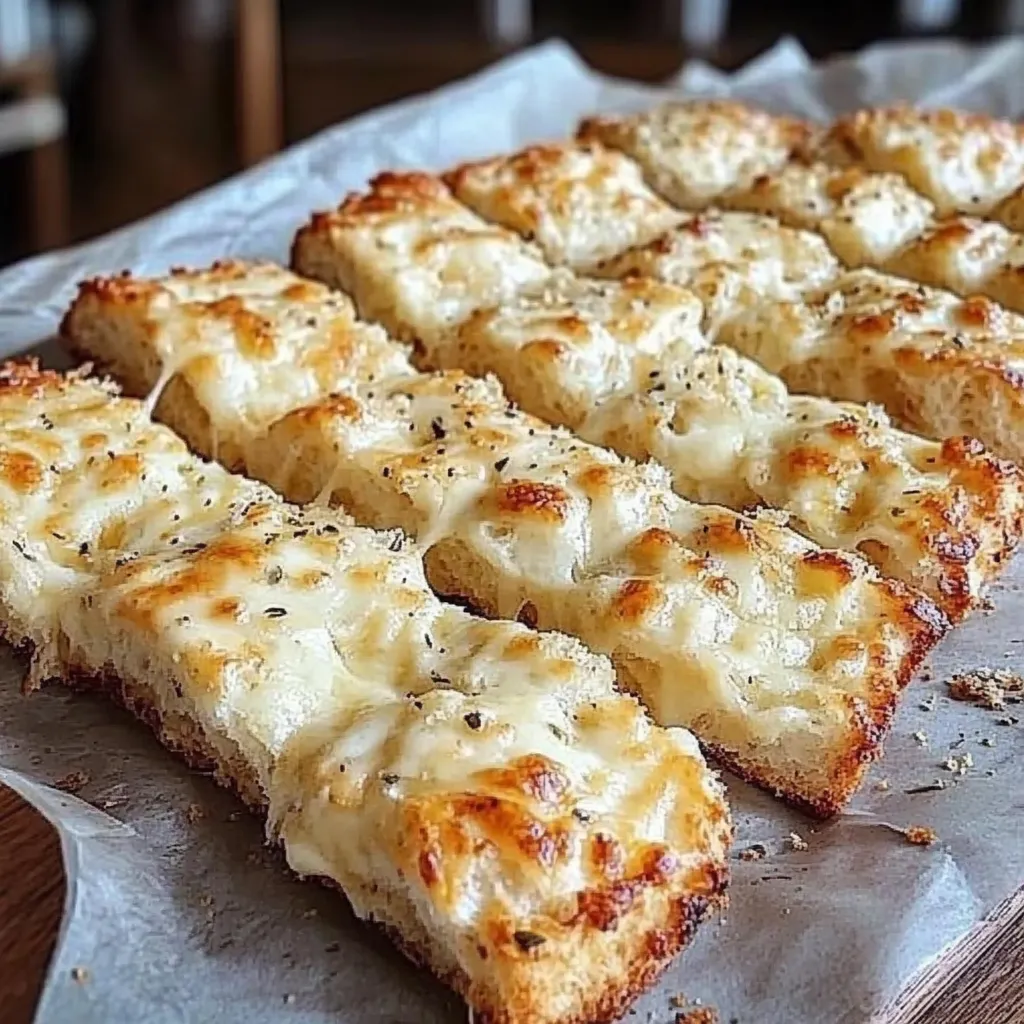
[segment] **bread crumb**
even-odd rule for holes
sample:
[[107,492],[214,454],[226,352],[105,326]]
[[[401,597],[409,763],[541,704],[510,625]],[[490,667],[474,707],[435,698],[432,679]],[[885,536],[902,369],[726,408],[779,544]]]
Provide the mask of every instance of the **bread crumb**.
[[767,855],[767,850],[765,846],[761,844],[753,844],[739,852],[739,858],[744,861],[759,861],[764,859]]
[[974,766],[973,757],[969,751],[958,757],[951,755],[943,762],[942,767],[953,773],[961,776],[966,775],[968,769]]
[[936,842],[938,837],[936,831],[932,828],[927,826],[915,825],[907,828],[903,830],[903,834],[907,842],[913,845],[928,846]]
[[929,695],[928,697],[922,700],[919,704],[919,709],[930,712],[935,709],[935,702],[936,698],[935,695]]
[[675,1024],[719,1024],[720,1019],[716,1009],[709,1007],[696,1007],[691,1009],[685,1010],[677,1013],[675,1019]]
[[185,814],[186,820],[189,825],[193,825],[204,817],[205,813],[202,807],[198,804],[193,802],[188,804]]
[[86,786],[90,781],[90,777],[88,773],[84,771],[78,770],[69,773],[54,783],[54,788],[71,794],[75,794]]
[[877,781],[874,786],[875,791],[884,792],[890,790],[890,781],[884,778]]
[[928,745],[928,735],[922,730],[918,730],[913,733],[913,737],[920,746],[925,747]]
[[947,682],[950,695],[955,700],[974,703],[991,710],[1002,710],[1009,700],[1024,692],[1024,680],[1021,676],[1004,669],[981,668],[974,671],[953,676]]
[[804,851],[809,848],[807,843],[797,832],[791,832],[788,837],[788,841],[791,848],[795,851]]
[[991,737],[985,736],[979,740],[980,745],[991,748],[995,746],[995,741]]
[[70,976],[72,980],[79,984],[84,984],[88,982],[90,977],[88,969],[82,966],[73,966],[70,970]]

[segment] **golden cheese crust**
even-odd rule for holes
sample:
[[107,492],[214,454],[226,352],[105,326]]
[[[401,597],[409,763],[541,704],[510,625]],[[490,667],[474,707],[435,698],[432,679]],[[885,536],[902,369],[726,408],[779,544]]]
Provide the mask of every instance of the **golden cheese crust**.
[[[130,542],[113,557],[93,558],[74,583],[33,608],[35,630],[9,638],[48,643],[47,671],[104,686],[155,725],[167,746],[184,749],[268,812],[268,829],[298,873],[324,877],[342,887],[359,915],[376,917],[462,992],[483,1018],[513,1024],[573,1024],[617,1015],[687,941],[696,923],[721,897],[731,827],[720,786],[688,733],[654,727],[634,699],[617,694],[609,664],[566,637],[478,619],[439,601],[428,588],[419,551],[396,533],[374,533],[325,508],[289,506],[271,492],[188,455],[170,431],[139,416],[140,405],[89,381],[43,373],[24,363],[0,370],[0,447],[11,456],[48,446],[60,466],[79,454],[70,409],[90,409],[78,431],[86,440],[107,423],[115,458],[78,459],[73,472],[80,496],[101,498],[119,456],[137,460],[136,486],[168,477],[168,452],[192,469],[177,501],[157,482],[154,500],[133,506],[148,546]],[[5,532],[36,518],[35,476],[20,474],[24,485],[4,497],[0,521]],[[32,585],[34,568],[51,556],[24,536],[25,551],[37,557],[12,570]],[[92,522],[65,526],[70,544],[92,536]],[[114,435],[118,423],[139,424],[138,445]],[[11,608],[3,591],[0,612],[11,628]]]
[[1024,404],[1024,319],[981,297],[965,299],[870,270],[852,271],[805,302],[765,304],[754,314],[731,325],[729,342],[784,378],[793,389],[883,405],[901,426],[938,438],[962,435],[977,437],[994,453],[1018,463],[1024,462],[1024,447],[1020,442]]
[[590,117],[582,122],[577,134],[580,141],[593,141],[623,151],[639,163],[649,184],[671,202],[685,209],[700,209],[716,201],[719,196],[785,164],[795,152],[806,147],[814,130],[806,122],[779,116],[730,100],[711,99],[667,103],[639,115]]
[[935,203],[940,216],[957,213],[986,214],[1024,182],[1024,126],[982,115],[948,109],[928,110],[901,105],[858,111],[837,120],[822,137],[816,153],[828,162],[861,165],[872,170],[899,174]]
[[[673,493],[667,473],[655,465],[635,466],[510,407],[497,383],[450,372],[401,376],[346,390],[283,417],[249,446],[247,467],[298,501],[339,499],[365,523],[403,527],[426,547],[430,582],[442,593],[457,594],[492,614],[521,615],[532,624],[565,630],[612,654],[624,679],[641,693],[661,721],[691,721],[715,750],[762,784],[823,814],[839,808],[855,787],[913,668],[946,627],[934,605],[876,574],[858,558],[823,551],[773,523],[688,504]],[[79,330],[71,342],[102,335],[101,325],[72,317]],[[150,323],[139,320],[134,345],[156,345]]]
[[398,339],[413,341],[447,331],[478,309],[504,300],[525,287],[542,283],[551,273],[538,252],[507,229],[490,225],[455,200],[441,180],[422,173],[384,173],[374,178],[366,194],[350,194],[336,211],[317,214],[296,236],[291,259],[297,270],[351,293],[364,317],[381,323]]
[[1020,185],[991,211],[989,215],[992,219],[998,221],[1014,232],[1024,232],[1024,185]]
[[682,215],[658,197],[645,184],[639,166],[621,154],[593,143],[532,146],[515,154],[460,166],[443,176],[457,198],[484,218],[504,226],[537,243],[550,263],[584,269],[631,246],[649,242],[682,219]]
[[916,192],[897,174],[872,173],[859,167],[835,167],[822,163],[807,164],[795,162],[755,179],[748,188],[735,190],[722,197],[720,204],[727,209],[753,212],[778,218],[784,225],[820,232],[842,264],[853,267],[882,265],[905,245],[923,233],[933,220],[934,205]]

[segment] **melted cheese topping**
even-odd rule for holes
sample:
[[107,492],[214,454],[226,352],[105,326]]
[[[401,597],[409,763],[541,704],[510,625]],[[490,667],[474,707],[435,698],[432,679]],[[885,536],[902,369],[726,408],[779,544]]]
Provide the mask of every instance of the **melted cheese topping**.
[[580,125],[579,136],[584,141],[596,141],[625,152],[639,162],[651,187],[682,208],[701,209],[729,190],[749,184],[756,177],[782,166],[798,148],[806,144],[810,129],[805,123],[726,100],[698,100],[668,103],[640,115],[589,118]]
[[895,174],[874,174],[859,168],[835,168],[822,163],[807,164],[791,163],[777,171],[757,178],[749,188],[727,194],[721,201],[723,207],[771,215],[787,225],[820,232],[841,262],[852,267],[880,265],[906,244],[920,235],[933,219],[934,206]]
[[[152,550],[123,550],[116,562],[93,562],[77,586],[53,595],[44,612],[56,622],[62,669],[115,675],[143,692],[186,746],[198,727],[236,780],[251,775],[270,806],[269,830],[283,839],[289,862],[300,872],[323,874],[342,885],[359,913],[379,912],[379,889],[410,907],[396,923],[429,936],[436,960],[465,970],[472,982],[523,988],[523,932],[551,943],[544,951],[572,970],[581,944],[630,913],[630,902],[615,901],[619,884],[663,890],[667,901],[712,891],[731,832],[720,787],[689,734],[654,728],[634,700],[616,693],[608,664],[564,636],[535,634],[521,625],[480,620],[438,601],[427,586],[419,551],[396,535],[355,528],[332,511],[286,505],[272,493],[186,455],[168,429],[144,425],[122,449],[144,467],[142,482],[165,473],[169,452],[220,483],[212,507],[181,504],[182,545],[160,534],[166,509],[141,503],[138,514],[151,520]],[[83,444],[96,424],[139,423],[139,406],[92,384],[45,376],[30,370],[4,371],[2,444],[7,452],[33,429],[36,447]],[[35,519],[36,495],[4,497],[4,522]],[[77,470],[96,498],[102,497],[105,465],[86,461]],[[73,443],[70,408],[86,412]],[[482,963],[492,956],[511,965],[497,972]]]
[[793,299],[826,283],[839,274],[839,264],[824,240],[814,233],[781,226],[775,219],[747,213],[713,211],[692,217],[687,223],[645,246],[637,247],[599,265],[598,276],[617,278],[636,274],[692,288],[705,304],[705,327],[712,336],[741,311],[752,307],[765,298]]
[[898,106],[860,111],[837,120],[822,139],[820,155],[829,162],[862,164],[871,170],[898,173],[936,204],[940,216],[960,212],[984,215],[1024,181],[1024,127],[985,116],[946,109],[927,110]]
[[[741,508],[762,503],[789,514],[789,524],[823,546],[863,551],[887,574],[906,581],[932,596],[951,616],[959,617],[977,602],[990,567],[986,559],[1018,539],[1024,500],[1024,480],[1019,472],[977,452],[965,454],[958,445],[945,446],[893,429],[882,410],[789,394],[780,380],[729,349],[717,346],[675,362],[649,380],[646,392],[619,397],[597,408],[580,430],[582,436],[637,458],[656,458],[672,472],[675,489],[689,499]],[[990,551],[979,539],[988,533],[995,545]]]
[[296,241],[294,256],[297,269],[309,273],[320,265],[319,249],[327,247],[336,270],[328,282],[342,286],[353,295],[363,316],[384,324],[396,336],[409,340],[444,332],[479,308],[497,304],[525,287],[542,282],[551,272],[536,253],[508,229],[491,226],[456,201],[439,180],[422,174],[384,174],[375,178],[368,193],[350,195],[336,212],[317,215]]
[[692,292],[651,279],[632,278],[622,281],[598,281],[559,274],[542,290],[526,294],[497,308],[479,311],[449,340],[426,349],[424,362],[429,366],[460,368],[475,374],[496,373],[511,399],[533,414],[559,424],[576,427],[597,404],[619,391],[634,391],[643,386],[650,372],[660,365],[667,349],[689,346],[696,350],[706,345],[699,329],[704,308]]
[[681,215],[647,188],[639,167],[621,154],[595,145],[549,145],[532,147],[518,153],[456,168],[445,177],[457,197],[486,219],[497,222],[538,243],[548,261],[581,269],[635,245],[646,243],[680,221]]
[[895,273],[967,296],[978,294],[986,295],[1014,309],[1024,311],[1024,288],[1020,285],[1024,271],[1024,236],[1012,232],[999,223],[966,217],[960,217],[936,223],[889,261],[885,268]]

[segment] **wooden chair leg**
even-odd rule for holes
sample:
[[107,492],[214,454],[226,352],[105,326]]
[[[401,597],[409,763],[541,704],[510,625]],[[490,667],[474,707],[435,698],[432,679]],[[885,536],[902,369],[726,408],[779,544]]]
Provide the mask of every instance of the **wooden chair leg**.
[[[39,252],[65,245],[69,242],[70,190],[68,156],[64,135],[52,141],[32,148],[27,154],[30,195],[31,199],[30,240],[34,251]],[[25,97],[58,97],[59,91],[52,59],[44,59],[35,64],[23,82],[21,94]]]
[[69,181],[67,151],[64,139],[59,139],[31,150],[28,156],[32,202],[32,211],[30,231],[33,249],[38,252],[60,247],[69,242]]
[[250,166],[280,150],[283,141],[280,23],[278,0],[235,0],[236,40],[236,86],[237,92],[239,155],[243,166]]

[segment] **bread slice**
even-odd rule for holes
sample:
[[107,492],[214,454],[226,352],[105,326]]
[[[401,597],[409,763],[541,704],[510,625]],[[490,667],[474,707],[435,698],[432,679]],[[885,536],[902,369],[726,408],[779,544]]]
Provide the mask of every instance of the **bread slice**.
[[687,209],[703,209],[729,190],[749,184],[754,178],[784,165],[795,152],[806,148],[815,129],[804,121],[774,115],[734,101],[717,99],[667,103],[637,115],[589,117],[581,123],[577,137],[584,142],[596,142],[623,151],[639,163],[650,186],[677,206]]
[[1024,320],[982,297],[966,299],[870,270],[852,271],[804,302],[764,304],[753,313],[729,324],[729,342],[783,378],[794,390],[883,405],[903,428],[939,439],[969,434],[1000,457],[1024,463],[1024,390],[1019,367],[1024,356]]
[[647,243],[682,220],[684,216],[648,189],[639,166],[622,154],[593,143],[533,146],[514,154],[459,166],[443,177],[457,198],[485,219],[508,228],[537,243],[549,263],[583,269],[635,245]]
[[213,474],[203,472],[182,441],[164,428],[152,425],[140,402],[113,403],[111,384],[41,371],[33,362],[5,363],[0,368],[0,599],[3,609],[2,638],[35,651],[30,683],[43,679],[51,668],[57,632],[56,612],[63,597],[125,556],[185,542],[179,522],[186,513],[193,522],[211,517],[228,502],[253,500],[266,489],[216,470]]
[[523,243],[513,232],[486,223],[457,201],[439,179],[421,173],[384,173],[373,179],[369,193],[349,195],[337,210],[318,214],[297,237],[293,246],[294,260],[312,269],[321,264],[341,279],[338,285],[355,298],[363,317],[382,323],[395,337],[410,342],[450,328],[481,306],[496,304],[526,286],[542,283],[551,273],[538,250]]
[[1024,312],[1024,237],[996,222],[963,216],[959,216],[935,222],[887,261],[883,268],[895,274],[933,286],[948,289],[962,296],[984,295],[1015,310]]
[[449,342],[429,348],[420,363],[500,376],[507,394],[527,411],[576,430],[582,438],[638,460],[654,458],[670,470],[675,491],[689,500],[725,505],[738,510],[761,504],[787,512],[791,526],[822,546],[861,551],[887,575],[907,582],[928,594],[954,620],[960,619],[981,601],[986,583],[999,572],[1019,540],[1024,506],[1024,477],[1018,469],[959,439],[942,444],[898,431],[881,410],[789,393],[782,381],[728,347],[709,344],[696,328],[700,308],[691,293],[641,277],[612,283],[557,275],[544,290],[474,314]]
[[948,109],[927,110],[904,105],[856,111],[835,121],[812,149],[824,160],[844,165],[855,164],[877,171],[901,174],[913,187],[933,201],[940,216],[962,213],[985,215],[1024,182],[1024,126],[983,115]]
[[895,173],[873,173],[858,167],[836,167],[821,163],[809,164],[794,163],[756,180],[750,188],[725,195],[720,204],[730,210],[750,210],[777,217],[784,224],[820,232],[839,259],[849,268],[870,267],[888,271],[918,282],[952,290],[963,296],[983,294],[1016,310],[1024,310],[1024,289],[1020,284],[1024,266],[1024,237],[1014,228],[1013,206],[1007,206],[1003,213],[1012,226],[968,216],[936,218],[934,204],[911,188],[907,181]]
[[831,282],[841,273],[841,266],[824,239],[815,233],[781,225],[775,218],[750,213],[711,211],[693,215],[689,220],[647,245],[635,247],[597,265],[594,272],[599,277],[622,278],[630,275],[649,277],[693,289],[705,305],[705,329],[712,337],[726,331],[730,321],[768,298],[794,300]]
[[[947,623],[932,604],[895,581],[882,580],[862,559],[822,550],[767,519],[751,520],[722,509],[690,505],[673,493],[667,473],[655,465],[636,466],[510,407],[497,383],[451,372],[398,376],[350,386],[255,432],[245,457],[248,469],[298,501],[340,499],[363,523],[401,527],[427,547],[427,572],[433,587],[487,612],[573,633],[613,657],[622,680],[642,695],[659,721],[692,723],[705,743],[745,776],[820,814],[835,812],[852,793],[878,746],[903,686]],[[155,381],[132,375],[145,361],[121,354],[130,346],[161,348],[161,334],[188,344],[167,318],[156,324],[144,303],[133,308],[130,334],[122,305],[110,289],[87,285],[64,321],[72,345],[112,369],[130,389],[144,395]],[[179,354],[182,377],[188,376],[188,360]],[[253,358],[239,345],[236,359]]]
[[416,363],[425,368],[463,369],[479,376],[492,372],[499,377],[509,397],[525,410],[552,423],[578,430],[596,408],[613,395],[642,391],[664,363],[708,346],[701,330],[704,306],[693,292],[649,278],[632,277],[621,281],[595,280],[560,271],[541,288],[523,293],[499,306],[479,310],[453,331],[423,346]]
[[747,187],[728,193],[719,200],[721,208],[756,213],[777,218],[787,226],[820,232],[842,264],[852,268],[882,266],[908,243],[921,236],[934,220],[934,205],[918,193],[898,174],[869,172],[859,167],[835,167],[821,162],[808,164],[793,162],[771,173],[758,177]]
[[[659,973],[722,894],[731,827],[720,786],[688,733],[654,727],[633,699],[616,693],[609,664],[566,637],[478,619],[437,600],[426,585],[420,553],[400,536],[359,529],[334,511],[289,506],[268,490],[187,455],[195,487],[140,503],[109,467],[120,458],[142,492],[167,473],[167,454],[182,448],[167,428],[147,425],[140,403],[116,397],[107,386],[18,366],[7,366],[0,377],[0,451],[27,466],[43,449],[64,470],[59,481],[22,476],[22,488],[3,491],[0,524],[37,557],[6,568],[0,610],[10,639],[44,643],[48,674],[109,691],[157,729],[163,742],[240,791],[250,805],[266,811],[268,829],[298,873],[330,879],[344,890],[358,915],[383,923],[404,949],[458,989],[483,1020],[511,1024],[612,1020]],[[37,602],[28,613],[10,595],[36,587],[41,566],[59,567],[62,548],[33,547],[39,501],[74,497],[103,515],[111,486],[151,543],[89,562],[74,585]],[[87,514],[63,524],[67,545],[90,544],[97,526]],[[89,437],[120,447],[113,457],[80,458]],[[71,408],[90,408],[74,437]]]

